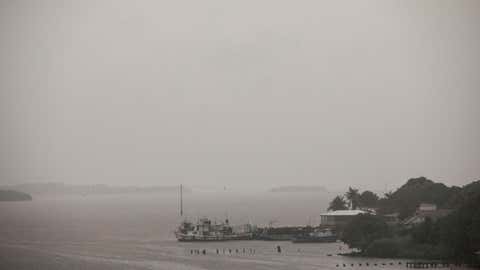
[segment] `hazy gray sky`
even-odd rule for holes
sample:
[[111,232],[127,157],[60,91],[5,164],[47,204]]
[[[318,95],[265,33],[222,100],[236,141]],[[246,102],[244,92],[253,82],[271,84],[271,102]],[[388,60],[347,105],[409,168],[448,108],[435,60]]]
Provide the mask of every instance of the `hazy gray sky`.
[[480,1],[383,1],[74,1],[0,1],[0,102],[1,122],[0,155],[1,183],[48,181],[71,183],[92,183],[149,185],[153,184],[222,185],[260,188],[288,184],[317,184],[337,189],[350,185],[375,188],[396,187],[409,178],[423,175],[435,180],[460,185],[480,178]]

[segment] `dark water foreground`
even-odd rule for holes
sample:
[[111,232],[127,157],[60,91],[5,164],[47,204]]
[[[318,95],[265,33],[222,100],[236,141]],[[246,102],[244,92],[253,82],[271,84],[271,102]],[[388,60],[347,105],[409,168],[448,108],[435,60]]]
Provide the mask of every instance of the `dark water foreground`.
[[[41,244],[37,243],[11,244],[1,244],[0,249],[0,261],[1,269],[157,269],[348,269],[366,269],[381,268],[396,269],[405,268],[404,261],[380,259],[356,259],[333,255],[327,255],[337,250],[340,244],[304,245],[296,245],[285,242],[268,243],[260,241],[211,243],[200,245],[192,243],[181,244],[171,241],[134,242],[130,241],[101,241],[97,242],[77,242]],[[274,245],[282,245],[282,254],[276,253]],[[200,253],[192,255],[191,250],[201,250]],[[233,252],[221,253],[224,248]],[[247,251],[255,248],[255,254]],[[204,249],[206,254],[201,254]],[[219,254],[215,253],[218,248]],[[242,253],[245,247],[246,252]],[[368,262],[371,266],[367,267]]]

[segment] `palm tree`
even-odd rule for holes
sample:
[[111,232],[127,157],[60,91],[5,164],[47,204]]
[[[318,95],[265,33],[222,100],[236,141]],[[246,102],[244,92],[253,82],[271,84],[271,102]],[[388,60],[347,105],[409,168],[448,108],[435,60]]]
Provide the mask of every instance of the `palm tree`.
[[336,196],[330,203],[328,209],[328,211],[344,210],[348,209],[347,204],[343,196]]
[[351,209],[354,210],[357,208],[359,199],[359,193],[358,189],[355,189],[351,187],[349,187],[349,188],[345,195],[349,203]]
[[384,195],[386,199],[391,199],[393,197],[393,193],[394,192],[390,191],[384,194]]

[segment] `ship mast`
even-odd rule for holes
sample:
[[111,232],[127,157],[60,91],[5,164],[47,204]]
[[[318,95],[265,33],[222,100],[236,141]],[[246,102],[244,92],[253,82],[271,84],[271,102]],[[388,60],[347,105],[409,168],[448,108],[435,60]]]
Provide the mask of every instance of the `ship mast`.
[[180,216],[183,216],[183,186],[181,183],[180,188]]

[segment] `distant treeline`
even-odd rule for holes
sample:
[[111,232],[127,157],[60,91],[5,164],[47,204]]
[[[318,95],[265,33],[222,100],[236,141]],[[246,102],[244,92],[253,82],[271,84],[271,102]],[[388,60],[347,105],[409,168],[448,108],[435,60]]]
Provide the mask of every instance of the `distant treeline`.
[[[27,184],[22,184],[0,187],[0,189],[4,189],[15,190],[36,195],[89,195],[112,194],[137,193],[172,193],[179,192],[179,186],[148,186],[144,187],[130,186],[119,186],[97,185],[72,185],[60,183],[25,183]],[[183,187],[183,192],[191,192],[190,188]]]
[[[394,192],[387,193],[382,197],[372,201],[366,205],[357,189],[350,188],[344,197],[348,198],[339,197],[333,200],[329,207],[337,207],[341,205],[337,200],[344,200],[345,208],[349,204],[357,207],[366,206],[375,208],[377,215],[357,215],[343,230],[342,240],[350,246],[359,250],[358,255],[376,257],[390,257],[428,259],[440,259],[456,262],[479,263],[479,257],[474,253],[480,251],[480,181],[476,181],[462,187],[450,187],[421,177],[410,180]],[[434,203],[440,208],[451,209],[450,214],[437,220],[433,220],[427,217],[423,223],[411,226],[405,226],[402,222],[388,225],[385,220],[384,215],[398,213],[401,221],[415,214],[416,209],[420,203]]]

